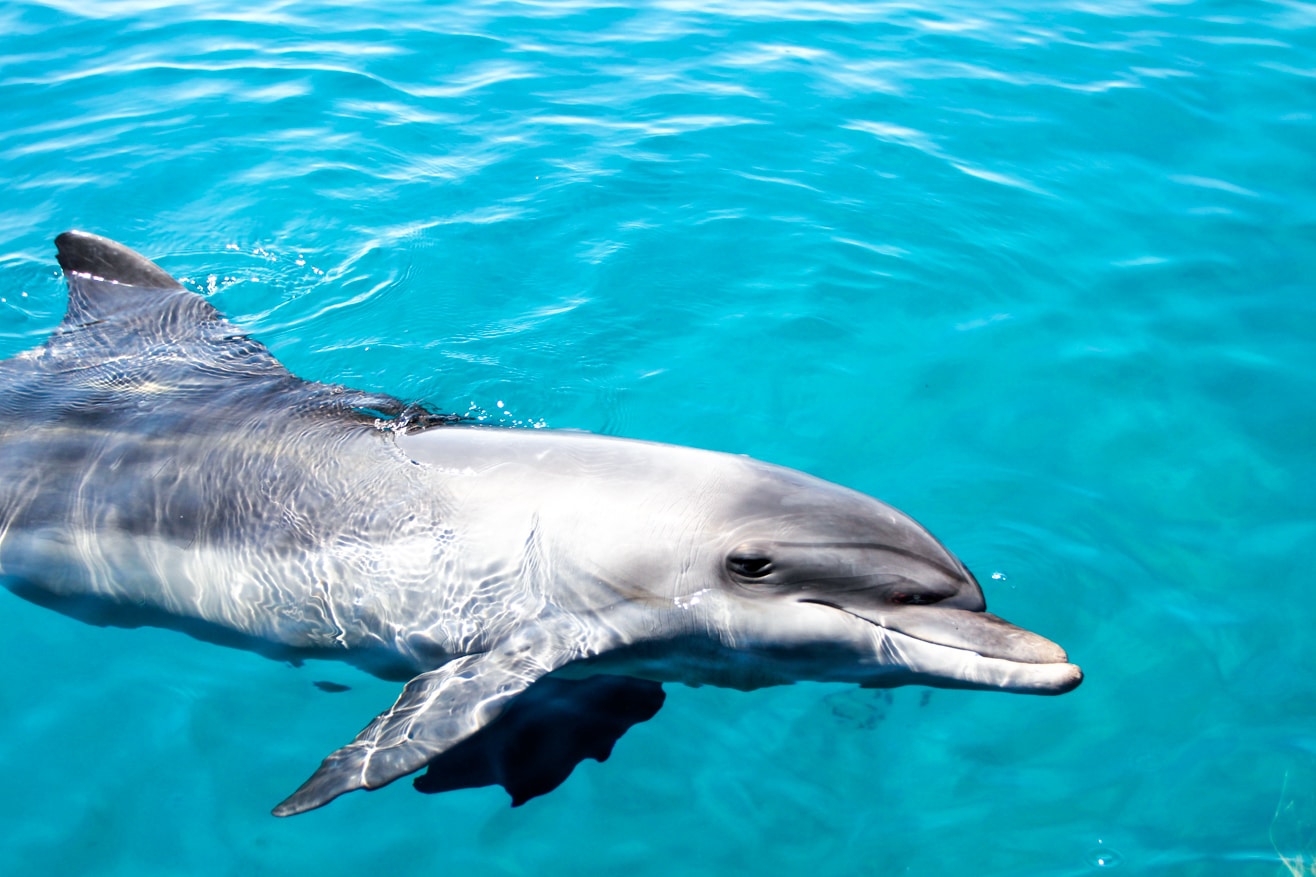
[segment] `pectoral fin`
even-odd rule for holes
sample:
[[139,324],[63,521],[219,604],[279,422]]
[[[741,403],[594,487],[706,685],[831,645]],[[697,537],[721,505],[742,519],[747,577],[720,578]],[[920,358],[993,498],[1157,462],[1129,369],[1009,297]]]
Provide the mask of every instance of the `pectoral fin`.
[[393,706],[374,719],[351,743],[330,754],[302,786],[273,810],[275,816],[293,815],[323,806],[341,794],[359,789],[376,789],[421,768],[442,752],[464,740],[498,717],[513,698],[565,660],[547,660],[545,652],[524,645],[459,658],[410,680]]

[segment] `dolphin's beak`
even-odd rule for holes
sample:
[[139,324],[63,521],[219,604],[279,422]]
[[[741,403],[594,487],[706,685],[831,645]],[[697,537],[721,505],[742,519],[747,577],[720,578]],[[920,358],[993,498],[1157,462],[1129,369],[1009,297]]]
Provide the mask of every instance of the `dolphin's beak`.
[[976,652],[982,656],[1032,664],[1067,663],[1067,653],[1057,644],[1039,635],[1010,623],[992,613],[934,606],[905,606],[896,611],[884,614],[870,611],[846,609],[853,614],[884,627],[924,641]]
[[1083,680],[1081,668],[1068,662],[1067,653],[1056,643],[987,612],[932,606],[899,606],[888,611],[866,608],[836,607],[892,634],[888,647],[900,651],[902,662],[915,674],[918,684],[954,688],[992,689],[1023,693],[1060,694],[1075,689]]

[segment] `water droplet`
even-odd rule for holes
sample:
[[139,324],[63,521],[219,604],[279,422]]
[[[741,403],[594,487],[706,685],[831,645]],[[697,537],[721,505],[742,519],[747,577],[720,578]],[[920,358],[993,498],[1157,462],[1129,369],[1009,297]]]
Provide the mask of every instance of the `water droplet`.
[[504,403],[502,400],[498,400],[496,404],[499,409],[503,409],[504,407]]
[[1123,861],[1123,856],[1117,851],[1106,846],[1099,840],[1099,847],[1089,853],[1088,859],[1093,866],[1098,868],[1107,869],[1119,867]]
[[1003,573],[998,571],[992,573],[991,576],[992,580],[999,581],[1007,581],[1007,576]]

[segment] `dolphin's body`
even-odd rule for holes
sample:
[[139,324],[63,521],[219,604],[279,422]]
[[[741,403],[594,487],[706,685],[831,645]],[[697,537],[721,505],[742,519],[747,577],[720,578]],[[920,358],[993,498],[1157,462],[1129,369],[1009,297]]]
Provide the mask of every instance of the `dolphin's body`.
[[56,240],[70,292],[67,316],[45,345],[0,362],[0,572],[19,593],[110,624],[162,623],[280,653],[334,654],[409,680],[399,698],[274,811],[285,816],[321,806],[347,790],[378,787],[429,765],[416,785],[426,791],[499,783],[519,802],[557,786],[583,757],[605,758],[622,732],[659,709],[664,681],[748,689],[803,680],[850,682],[869,687],[921,684],[1052,694],[1075,688],[1082,675],[1055,644],[988,614],[978,585],[963,565],[912,519],[874,499],[806,475],[739,456],[570,432],[481,428],[405,407],[392,398],[299,380],[204,301],[143,257],[107,239],[70,231]]

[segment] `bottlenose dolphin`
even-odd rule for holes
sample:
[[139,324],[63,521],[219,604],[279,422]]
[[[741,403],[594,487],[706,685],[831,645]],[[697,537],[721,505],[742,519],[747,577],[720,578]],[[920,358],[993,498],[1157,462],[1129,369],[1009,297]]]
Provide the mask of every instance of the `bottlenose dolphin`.
[[407,681],[399,697],[273,811],[280,817],[311,810],[352,789],[373,789],[429,766],[415,784],[424,792],[501,783],[518,803],[556,787],[584,757],[605,759],[624,730],[656,713],[667,681],[748,689],[810,680],[884,687],[910,684],[1051,694],[1073,690],[1083,676],[1056,644],[987,613],[980,586],[960,562],[912,518],[868,496],[796,471],[729,454],[575,432],[477,426],[381,395],[298,379],[199,296],[129,248],[89,233],[67,232],[55,240],[69,290],[68,314],[44,345],[0,362],[0,573],[17,593],[103,624],[159,624],[284,656],[338,656]]

